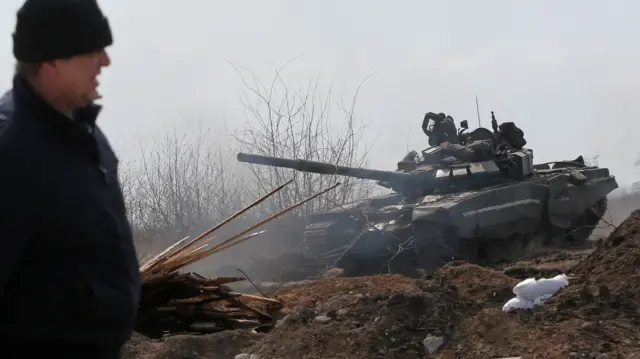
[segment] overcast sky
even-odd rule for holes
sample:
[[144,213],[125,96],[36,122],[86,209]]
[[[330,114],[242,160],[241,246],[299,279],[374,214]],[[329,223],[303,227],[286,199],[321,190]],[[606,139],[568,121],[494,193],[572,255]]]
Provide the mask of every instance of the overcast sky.
[[[98,121],[122,157],[131,156],[130,144],[137,142],[137,129],[160,131],[173,120],[187,128],[199,117],[215,128],[231,127],[245,119],[239,97],[243,88],[238,75],[228,62],[250,69],[265,81],[270,79],[272,68],[302,54],[286,74],[288,79],[305,82],[318,71],[334,94],[350,97],[361,81],[371,74],[360,93],[356,114],[370,123],[370,139],[379,134],[372,152],[373,168],[393,168],[409,147],[422,150],[428,142],[420,127],[425,111],[446,112],[459,121],[467,119],[472,127],[477,124],[475,97],[477,93],[485,126],[490,126],[490,110],[495,111],[499,121],[514,120],[523,130],[538,162],[599,154],[600,165],[608,166],[623,185],[635,181],[640,169],[633,166],[640,153],[638,146],[640,107],[640,48],[638,44],[640,2],[619,0],[507,1],[413,1],[335,0],[313,1],[115,0],[101,0],[101,6],[111,22],[116,43],[110,48],[113,64],[100,78],[105,109]],[[22,0],[4,0],[0,5],[0,55],[0,86],[10,88],[13,62],[11,36],[15,23],[15,13]]]

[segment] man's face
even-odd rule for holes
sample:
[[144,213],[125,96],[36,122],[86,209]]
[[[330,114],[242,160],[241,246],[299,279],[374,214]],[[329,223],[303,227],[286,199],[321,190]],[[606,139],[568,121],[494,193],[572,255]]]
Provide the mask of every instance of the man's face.
[[110,60],[109,56],[105,50],[102,50],[81,55],[66,59],[57,60],[43,65],[44,75],[48,83],[66,104],[69,108],[80,108],[101,97],[97,91],[98,83],[97,76],[99,75],[102,68],[110,65]]

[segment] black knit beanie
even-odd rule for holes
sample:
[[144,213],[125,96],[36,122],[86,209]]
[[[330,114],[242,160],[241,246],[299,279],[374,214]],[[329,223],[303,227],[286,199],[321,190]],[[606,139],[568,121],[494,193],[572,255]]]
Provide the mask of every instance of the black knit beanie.
[[13,34],[13,52],[16,59],[25,62],[41,62],[66,58],[103,49],[113,43],[112,33],[107,19],[102,12],[95,0],[27,0],[17,12],[17,19],[16,28]]

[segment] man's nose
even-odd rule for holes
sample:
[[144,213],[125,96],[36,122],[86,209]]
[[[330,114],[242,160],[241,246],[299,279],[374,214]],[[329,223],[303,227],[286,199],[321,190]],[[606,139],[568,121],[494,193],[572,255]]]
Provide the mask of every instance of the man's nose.
[[100,64],[102,67],[106,67],[110,65],[111,64],[111,60],[109,54],[105,51],[107,50],[103,50],[101,53],[100,60]]

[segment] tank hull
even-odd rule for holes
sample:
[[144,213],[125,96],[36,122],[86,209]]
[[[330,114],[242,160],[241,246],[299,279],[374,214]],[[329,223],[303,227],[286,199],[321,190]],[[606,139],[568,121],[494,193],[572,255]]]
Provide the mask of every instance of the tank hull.
[[446,261],[458,259],[481,263],[515,259],[533,246],[560,246],[585,243],[605,212],[607,195],[619,186],[607,168],[559,166],[548,168],[541,166],[533,175],[523,180],[489,186],[477,190],[424,196],[411,200],[395,193],[337,207],[330,211],[313,215],[305,229],[304,240],[309,255],[324,260],[327,265],[343,268],[346,275],[365,275],[386,272],[394,272],[410,275],[419,269],[427,270],[440,266]]

